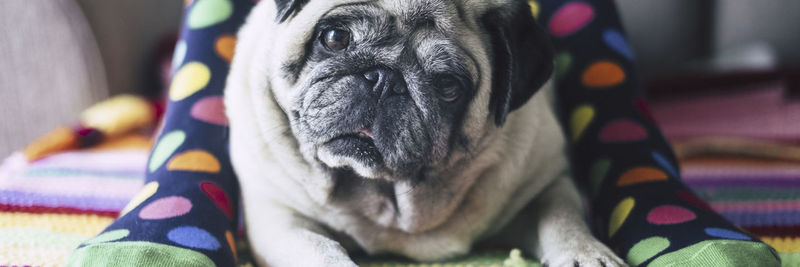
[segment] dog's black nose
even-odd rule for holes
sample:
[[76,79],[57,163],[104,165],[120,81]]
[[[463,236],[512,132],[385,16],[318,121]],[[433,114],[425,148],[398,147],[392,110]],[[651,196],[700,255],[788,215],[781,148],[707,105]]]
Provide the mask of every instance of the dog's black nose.
[[391,95],[398,95],[405,94],[407,89],[402,74],[396,71],[386,68],[376,68],[363,73],[363,76],[371,87],[373,92],[381,99]]

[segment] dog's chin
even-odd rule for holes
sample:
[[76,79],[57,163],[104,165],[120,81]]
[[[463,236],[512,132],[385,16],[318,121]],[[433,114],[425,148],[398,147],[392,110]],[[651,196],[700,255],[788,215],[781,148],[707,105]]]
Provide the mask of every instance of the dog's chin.
[[356,134],[340,136],[326,142],[317,148],[317,157],[327,168],[347,168],[351,169],[357,174],[365,178],[376,179],[390,179],[391,173],[386,167],[381,154],[371,138],[363,135]]

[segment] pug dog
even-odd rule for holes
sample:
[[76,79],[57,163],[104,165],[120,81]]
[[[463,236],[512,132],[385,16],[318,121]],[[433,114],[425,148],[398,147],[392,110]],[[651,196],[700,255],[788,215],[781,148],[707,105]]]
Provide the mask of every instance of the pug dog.
[[438,261],[466,254],[475,245],[520,247],[550,266],[624,266],[623,262],[591,234],[585,222],[581,199],[570,178],[565,151],[565,138],[555,116],[549,80],[553,67],[553,52],[545,31],[536,23],[526,0],[260,0],[240,30],[224,100],[230,122],[230,154],[241,188],[246,229],[257,263],[263,266],[356,266],[350,253],[393,254],[420,261]]

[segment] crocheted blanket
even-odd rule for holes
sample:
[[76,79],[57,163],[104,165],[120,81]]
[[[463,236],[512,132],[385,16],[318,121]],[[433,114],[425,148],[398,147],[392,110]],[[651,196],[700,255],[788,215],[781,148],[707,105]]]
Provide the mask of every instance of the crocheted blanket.
[[[774,103],[780,99],[780,88],[769,84],[762,89],[724,99],[716,98],[702,98],[653,104],[653,113],[681,156],[681,172],[685,182],[713,209],[743,229],[759,237],[779,252],[785,266],[800,266],[800,193],[800,164],[792,158],[797,148],[789,142],[779,146],[765,146],[763,141],[787,129],[779,126],[782,116],[793,117],[798,110],[797,105],[788,106]],[[142,189],[151,140],[150,136],[134,133],[105,142],[91,149],[77,150],[59,153],[29,164],[21,153],[12,154],[0,166],[0,266],[62,266],[71,251],[82,242],[94,236],[108,226],[136,193]],[[748,139],[732,138],[734,130],[710,133],[691,132],[705,128],[702,118],[691,120],[676,120],[673,116],[676,110],[689,110],[713,116],[741,108],[738,102],[750,100],[748,109],[762,112],[743,119],[739,116],[739,124],[759,123],[762,130],[759,136],[750,135]],[[539,266],[533,259],[524,259],[517,251],[477,252],[468,257],[451,262],[450,265],[497,266]],[[364,259],[363,266],[406,265],[411,263],[390,259]],[[239,266],[250,265],[245,241],[238,241]],[[772,118],[773,123],[763,122],[766,115]]]
[[[713,129],[717,131],[674,139],[686,167],[678,171],[657,128],[649,121],[643,100],[635,98],[636,111],[627,100],[638,90],[630,50],[616,20],[613,6],[604,1],[561,1],[542,1],[540,6],[531,1],[532,15],[541,14],[558,49],[556,77],[563,109],[560,114],[573,114],[566,124],[573,142],[573,166],[578,178],[590,178],[592,190],[597,192],[594,216],[609,225],[603,232],[607,242],[633,264],[665,265],[688,259],[698,266],[774,259],[771,251],[707,210],[715,209],[735,223],[778,248],[786,266],[797,266],[797,197],[793,193],[797,184],[796,147],[786,147],[800,139],[789,126],[797,115],[766,114],[774,107],[796,110],[785,105],[766,104],[746,98],[709,105],[695,103],[694,109],[678,106],[659,115],[697,123],[693,129]],[[70,250],[83,241],[72,263],[101,260],[95,264],[112,264],[132,258],[129,248],[146,245],[134,255],[137,265],[155,265],[163,253],[184,263],[200,261],[221,266],[250,263],[242,238],[235,238],[237,190],[229,167],[207,151],[225,155],[226,138],[216,138],[225,133],[226,118],[222,116],[219,96],[235,40],[232,36],[252,2],[248,0],[227,1],[197,1],[187,6],[188,17],[176,53],[175,76],[169,90],[170,105],[164,124],[164,134],[146,164],[150,137],[131,135],[90,150],[68,150],[28,164],[18,153],[7,160],[0,169],[0,265],[60,265]],[[104,127],[85,123],[79,131],[45,138],[41,147],[33,146],[25,150],[27,159],[38,159],[53,151],[40,148],[58,144],[60,150],[95,145],[100,136],[115,136],[116,127]],[[528,266],[537,264],[523,258],[518,250],[479,253],[444,264]],[[718,137],[717,133],[739,129],[743,125],[755,126],[749,135],[740,133],[732,139]],[[411,264],[393,259],[361,259],[362,265]],[[740,113],[703,120],[720,109],[722,103]],[[679,172],[701,197],[712,203],[708,206],[678,182]],[[188,183],[199,202],[189,201],[176,183]],[[653,201],[663,197],[694,206],[688,208]],[[190,225],[181,225],[178,219],[159,224],[154,221],[189,214],[181,219],[192,220]],[[617,169],[639,166],[619,175],[609,169],[611,155]],[[709,152],[730,152],[727,157],[709,156]],[[663,126],[669,138],[673,126],[667,123]],[[112,223],[115,216],[137,209]],[[87,112],[104,118],[109,112]],[[706,252],[699,261],[693,260],[701,250]],[[102,234],[83,242],[109,225]],[[131,108],[124,108],[121,115],[130,115]],[[627,221],[639,227],[621,227]],[[147,124],[147,119],[126,125]],[[760,136],[778,131],[779,136]],[[608,176],[620,177],[616,184]],[[187,139],[182,151],[176,150]],[[641,167],[658,164],[660,168]],[[657,190],[633,190],[644,187]],[[149,118],[143,113],[135,118]]]

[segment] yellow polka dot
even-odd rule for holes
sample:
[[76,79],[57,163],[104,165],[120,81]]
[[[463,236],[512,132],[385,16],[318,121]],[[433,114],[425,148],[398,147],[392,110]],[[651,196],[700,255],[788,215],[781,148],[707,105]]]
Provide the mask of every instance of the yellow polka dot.
[[226,231],[225,233],[226,239],[233,253],[234,258],[234,262],[238,261],[238,257],[236,248],[235,244],[235,240],[231,232],[230,231]]
[[582,84],[587,87],[598,88],[608,87],[617,85],[623,82],[627,76],[620,66],[615,63],[607,61],[600,61],[591,65],[582,75]]
[[662,171],[658,169],[647,167],[638,167],[627,171],[621,175],[617,183],[618,186],[625,186],[644,182],[648,182],[666,180],[668,177],[668,175]]
[[595,115],[595,111],[593,107],[589,105],[581,105],[574,110],[571,117],[570,124],[572,133],[572,137],[573,141],[577,141],[581,136],[590,123],[593,119]]
[[191,62],[184,65],[174,76],[170,89],[169,96],[172,101],[180,101],[192,95],[207,86],[208,82],[210,81],[211,73],[208,67],[202,63],[198,62]]
[[199,172],[218,173],[221,167],[219,161],[211,154],[205,151],[199,150],[191,150],[174,156],[167,165],[167,169],[171,171],[190,171]]
[[233,57],[236,43],[236,37],[232,35],[224,35],[217,39],[215,43],[215,49],[217,53],[220,57],[224,59],[228,62],[232,62],[231,61]]
[[620,202],[613,210],[609,220],[609,237],[613,237],[613,236],[622,225],[625,221],[635,205],[635,201],[632,197],[628,197]]
[[158,182],[153,181],[145,185],[140,191],[140,192],[135,195],[128,204],[124,207],[119,216],[121,217],[135,208],[154,194],[155,194],[159,186]]
[[531,7],[531,12],[534,18],[538,19],[540,11],[540,10],[538,2],[534,1],[529,1],[530,9]]

